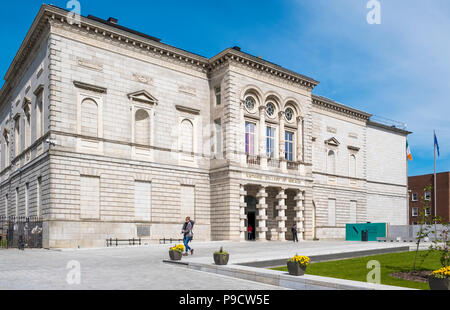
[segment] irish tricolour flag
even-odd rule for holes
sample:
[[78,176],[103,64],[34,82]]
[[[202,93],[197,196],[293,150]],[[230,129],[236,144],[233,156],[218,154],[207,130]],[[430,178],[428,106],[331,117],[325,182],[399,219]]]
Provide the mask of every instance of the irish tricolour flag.
[[409,161],[413,161],[413,159],[411,151],[408,140],[406,143],[407,159],[408,157]]

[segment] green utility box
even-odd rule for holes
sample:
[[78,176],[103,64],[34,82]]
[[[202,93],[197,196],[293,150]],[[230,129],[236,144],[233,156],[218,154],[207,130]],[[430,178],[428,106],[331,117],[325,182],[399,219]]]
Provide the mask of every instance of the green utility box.
[[386,238],[387,234],[387,223],[368,223],[364,224],[346,224],[346,241],[377,241],[377,238]]

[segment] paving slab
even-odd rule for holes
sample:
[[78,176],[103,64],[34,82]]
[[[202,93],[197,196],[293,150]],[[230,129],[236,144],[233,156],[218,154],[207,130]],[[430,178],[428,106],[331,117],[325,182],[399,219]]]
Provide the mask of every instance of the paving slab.
[[[249,272],[247,279],[238,279],[221,275],[201,272],[163,263],[163,259],[168,259],[168,252],[170,245],[151,245],[139,247],[107,248],[97,249],[76,249],[55,251],[43,250],[0,250],[0,290],[16,290],[20,289],[43,290],[176,290],[209,290],[213,289],[234,290],[268,290],[279,289],[281,287],[247,281],[252,276]],[[195,249],[194,256],[183,258],[183,262],[199,261],[212,264],[212,253],[222,247],[231,253],[231,263],[247,262],[256,259],[264,260],[268,258],[292,256],[296,254],[307,255],[374,248],[395,245],[388,243],[367,243],[327,242],[305,242],[296,244],[277,242],[256,243],[252,242],[226,242],[192,243]],[[78,262],[80,267],[81,283],[70,285],[67,281],[67,277],[72,270],[67,267],[70,262]]]

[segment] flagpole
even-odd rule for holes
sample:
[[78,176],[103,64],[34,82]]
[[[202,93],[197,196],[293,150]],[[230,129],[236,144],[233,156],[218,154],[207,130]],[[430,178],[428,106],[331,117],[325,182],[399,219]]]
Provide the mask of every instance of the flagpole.
[[434,143],[434,187],[434,209],[435,219],[435,223],[436,225],[437,211],[437,199],[436,182],[437,184],[436,175],[436,134],[434,130],[433,145]]

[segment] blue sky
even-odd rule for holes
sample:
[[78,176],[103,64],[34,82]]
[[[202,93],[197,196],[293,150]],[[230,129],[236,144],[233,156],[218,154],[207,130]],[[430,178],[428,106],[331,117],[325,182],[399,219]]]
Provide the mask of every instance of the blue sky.
[[[89,14],[106,19],[111,16],[119,19],[119,24],[160,38],[166,43],[210,58],[229,46],[239,45],[244,51],[313,78],[321,82],[314,92],[355,108],[360,109],[375,115],[407,123],[409,131],[415,132],[409,138],[414,160],[409,166],[409,175],[433,173],[433,130],[437,131],[441,154],[437,163],[438,171],[450,171],[449,143],[450,139],[450,99],[447,93],[450,88],[450,0],[413,1],[407,0],[381,0],[381,25],[369,25],[366,20],[368,0],[287,0],[271,1],[267,0],[189,1],[145,1],[81,0],[81,14],[85,16]],[[3,2],[0,14],[0,33],[3,40],[0,52],[0,74],[5,74],[42,3],[42,0]],[[54,5],[66,7],[67,0],[51,0]]]

